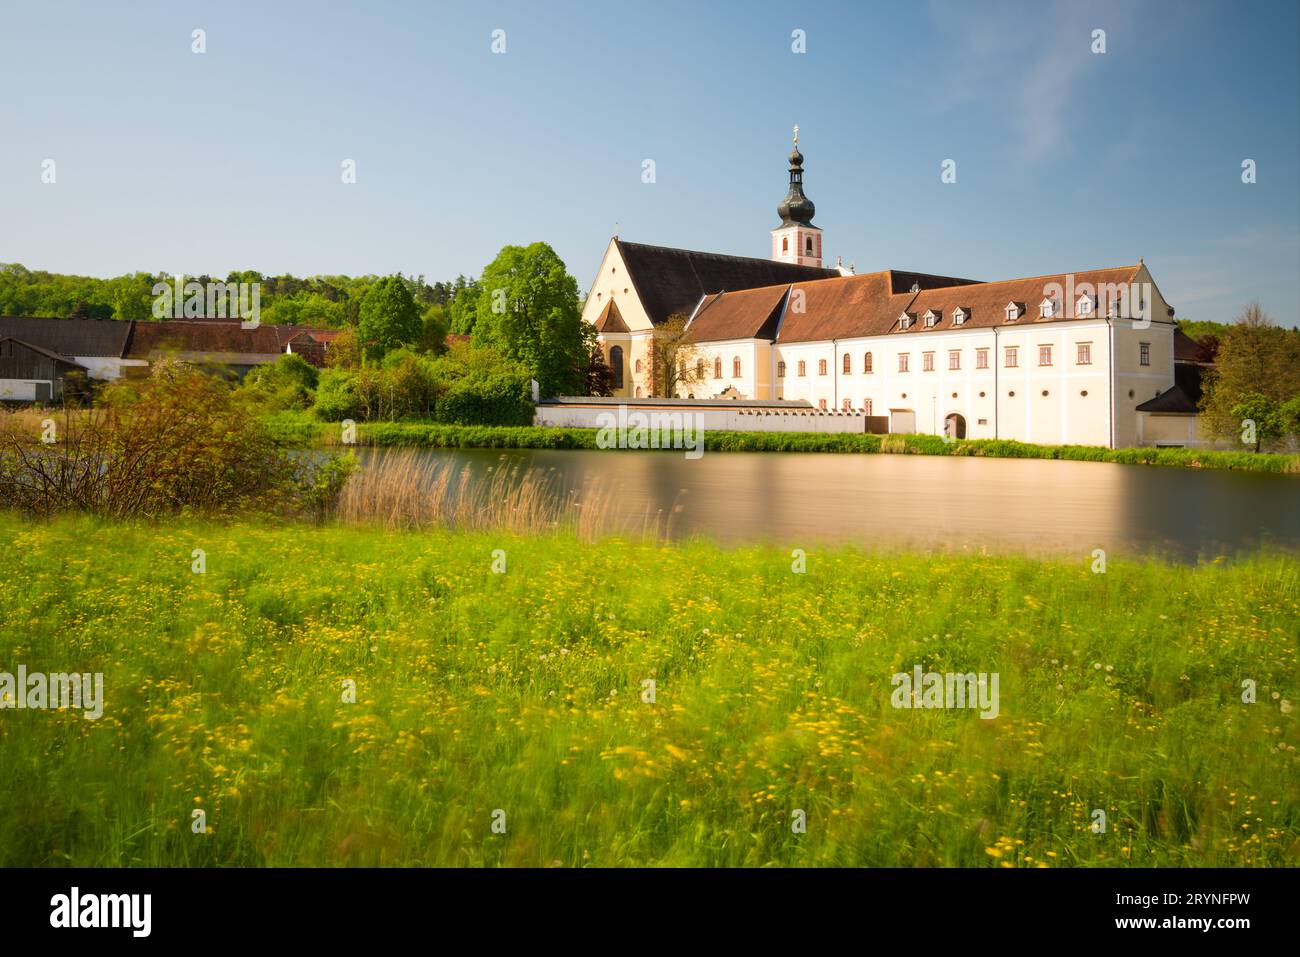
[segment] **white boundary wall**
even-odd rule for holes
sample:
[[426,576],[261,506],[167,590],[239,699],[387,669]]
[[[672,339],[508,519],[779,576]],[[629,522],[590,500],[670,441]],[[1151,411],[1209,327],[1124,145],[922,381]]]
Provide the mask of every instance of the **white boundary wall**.
[[[670,405],[642,404],[630,400],[624,404],[626,414],[690,415],[708,431],[744,431],[834,433],[865,433],[867,424],[866,416],[860,413],[752,408],[731,409],[694,405],[688,402]],[[611,423],[611,416],[618,419],[619,405],[582,405],[574,403],[542,403],[536,406],[534,424],[539,426],[595,429]],[[603,413],[607,415],[603,421],[599,418]]]

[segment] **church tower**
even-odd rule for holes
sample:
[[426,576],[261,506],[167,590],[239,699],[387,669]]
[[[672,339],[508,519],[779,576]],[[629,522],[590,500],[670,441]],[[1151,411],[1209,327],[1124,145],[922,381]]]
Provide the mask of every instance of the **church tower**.
[[804,194],[802,183],[803,171],[802,167],[803,157],[798,148],[798,126],[794,126],[794,149],[789,158],[789,186],[786,196],[776,209],[781,219],[780,226],[772,230],[772,260],[818,267],[822,266],[822,230],[811,223],[816,207]]

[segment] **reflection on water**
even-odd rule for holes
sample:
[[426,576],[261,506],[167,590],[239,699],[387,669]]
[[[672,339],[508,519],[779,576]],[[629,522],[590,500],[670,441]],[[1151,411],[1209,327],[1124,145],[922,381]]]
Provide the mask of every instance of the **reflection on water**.
[[1158,553],[1186,560],[1231,553],[1265,544],[1288,549],[1300,548],[1300,478],[1288,476],[1082,462],[923,456],[786,453],[710,453],[691,461],[679,453],[648,451],[571,451],[429,450],[419,453],[482,473],[499,465],[556,471],[560,489],[585,489],[596,483],[612,491],[619,514],[630,519],[671,515],[674,536],[701,534],[728,542],[768,541],[793,547],[819,541],[843,541],[890,549],[909,546],[930,550],[1008,549],[1036,553]]

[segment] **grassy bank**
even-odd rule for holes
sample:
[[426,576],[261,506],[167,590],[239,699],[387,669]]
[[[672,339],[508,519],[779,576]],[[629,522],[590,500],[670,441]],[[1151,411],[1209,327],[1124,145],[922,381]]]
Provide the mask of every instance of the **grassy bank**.
[[[1108,449],[1094,446],[1047,446],[1004,440],[960,440],[945,444],[941,437],[928,435],[825,434],[706,431],[704,438],[707,451],[750,452],[882,453],[1049,459],[1300,474],[1300,455],[1260,454],[1248,452],[1161,448]],[[356,438],[358,445],[385,447],[564,449],[597,449],[597,429],[467,426],[409,422],[358,423]],[[336,423],[322,423],[305,414],[280,413],[267,418],[273,433],[283,442],[304,446],[332,446],[341,442],[341,427]]]
[[[624,864],[1069,866],[1074,865],[1294,865],[1300,862],[1300,731],[1296,721],[1300,578],[1295,561],[1269,557],[1198,568],[1112,561],[1107,572],[1011,557],[881,557],[845,549],[809,553],[803,575],[782,550],[673,546],[475,531],[406,533],[323,527],[173,523],[155,528],[75,519],[34,526],[0,514],[0,671],[103,671],[106,703],[96,722],[71,712],[0,710],[0,865]],[[990,721],[969,710],[895,710],[890,676],[920,663],[926,670],[999,673],[1001,713]],[[1258,704],[1241,703],[1241,681],[1257,682]],[[191,833],[194,809],[204,810],[210,833]],[[206,552],[206,573],[192,573],[194,548]],[[1106,812],[1107,832],[1091,832],[1096,808]],[[344,680],[356,681],[356,703],[342,702]],[[791,830],[794,811],[806,812],[806,834]],[[505,574],[492,573],[495,549],[504,552]],[[491,830],[496,810],[505,812],[505,834]]]

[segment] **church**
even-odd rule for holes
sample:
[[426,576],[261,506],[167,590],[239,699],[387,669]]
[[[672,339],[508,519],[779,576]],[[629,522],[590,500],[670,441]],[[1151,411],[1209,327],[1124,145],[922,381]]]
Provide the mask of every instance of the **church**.
[[[1044,444],[1207,446],[1198,426],[1195,387],[1179,367],[1195,346],[1175,325],[1173,313],[1142,260],[1137,264],[991,282],[894,269],[859,274],[840,263],[824,266],[822,229],[814,224],[815,207],[804,191],[804,163],[796,130],[786,195],[777,206],[779,222],[771,231],[770,259],[760,259],[610,240],[584,304],[583,319],[595,326],[602,351],[613,373],[613,395],[627,399],[762,400],[806,403],[812,413],[859,415],[897,432],[1016,440]],[[676,396],[655,396],[652,341],[671,316],[687,321]]]

